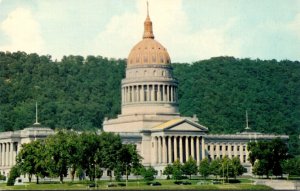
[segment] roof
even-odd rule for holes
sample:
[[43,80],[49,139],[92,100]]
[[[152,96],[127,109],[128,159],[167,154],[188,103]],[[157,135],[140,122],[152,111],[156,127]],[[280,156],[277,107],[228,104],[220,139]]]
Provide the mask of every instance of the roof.
[[[208,131],[208,128],[197,123],[193,121],[189,120],[185,118],[176,118],[161,124],[152,128],[151,131],[156,131],[167,130],[171,130],[171,128],[172,128],[179,125],[183,123],[187,123],[192,126],[195,127],[195,130],[200,129],[198,130],[204,131]],[[195,131],[190,129],[186,131]]]

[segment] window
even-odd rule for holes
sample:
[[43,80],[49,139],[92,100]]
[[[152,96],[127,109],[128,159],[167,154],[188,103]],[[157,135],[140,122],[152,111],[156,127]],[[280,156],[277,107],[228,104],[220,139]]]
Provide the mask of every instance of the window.
[[234,158],[234,155],[232,155],[232,158]]
[[220,159],[224,158],[222,157],[224,156],[220,155]]
[[214,155],[214,159],[218,158],[217,157],[217,155]]
[[210,145],[207,146],[208,151],[210,151]]
[[237,146],[237,151],[241,150],[240,149],[240,146]]
[[222,146],[219,146],[219,150],[221,151],[222,150]]
[[228,151],[228,146],[225,146],[225,150]]
[[243,163],[246,163],[246,155],[243,155]]
[[243,146],[243,151],[247,150],[246,149],[246,146]]
[[214,145],[213,150],[216,151],[216,146],[215,147]]
[[231,151],[234,151],[234,146],[231,146]]

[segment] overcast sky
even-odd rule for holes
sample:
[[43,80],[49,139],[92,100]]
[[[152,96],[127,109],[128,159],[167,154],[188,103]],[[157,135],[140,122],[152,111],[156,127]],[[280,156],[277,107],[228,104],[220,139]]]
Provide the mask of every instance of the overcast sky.
[[[149,0],[150,16],[153,23],[155,39],[167,48],[173,62],[191,62],[218,56],[232,56],[240,58],[281,59],[300,60],[300,0],[184,0]],[[146,0],[25,0],[0,0],[0,51],[14,51],[21,50],[29,53],[36,52],[40,54],[48,54],[55,58],[59,59],[64,55],[100,55],[105,57],[126,58],[134,45],[142,39],[143,23],[146,17]]]

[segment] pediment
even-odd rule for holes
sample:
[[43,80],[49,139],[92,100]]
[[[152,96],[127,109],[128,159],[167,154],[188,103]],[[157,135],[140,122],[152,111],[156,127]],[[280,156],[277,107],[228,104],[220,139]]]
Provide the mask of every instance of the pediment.
[[177,119],[171,120],[162,124],[151,129],[153,131],[175,131],[196,132],[205,132],[209,130],[206,127],[195,122],[184,118],[181,118]]

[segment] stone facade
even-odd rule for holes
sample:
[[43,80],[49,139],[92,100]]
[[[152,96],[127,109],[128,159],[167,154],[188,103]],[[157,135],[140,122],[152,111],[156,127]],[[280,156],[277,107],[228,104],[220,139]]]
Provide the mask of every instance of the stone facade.
[[2,175],[7,175],[12,167],[15,165],[16,161],[16,157],[21,148],[21,145],[38,139],[43,139],[52,134],[54,134],[54,131],[52,129],[40,126],[41,125],[34,125],[31,127],[25,128],[22,130],[16,131],[12,131],[4,132],[0,133],[0,171]]

